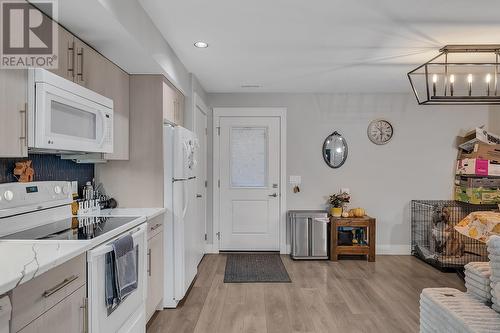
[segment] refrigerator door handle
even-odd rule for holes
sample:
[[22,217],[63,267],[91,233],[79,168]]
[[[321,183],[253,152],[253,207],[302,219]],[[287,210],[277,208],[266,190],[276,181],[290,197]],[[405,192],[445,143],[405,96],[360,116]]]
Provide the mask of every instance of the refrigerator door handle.
[[186,215],[189,204],[189,192],[188,194],[189,189],[187,188],[189,184],[183,183],[183,190],[182,188],[183,194],[183,203],[184,205],[182,214],[182,218],[184,219]]
[[197,178],[195,177],[191,177],[187,178],[175,178],[172,180],[173,182],[184,181],[195,179]]

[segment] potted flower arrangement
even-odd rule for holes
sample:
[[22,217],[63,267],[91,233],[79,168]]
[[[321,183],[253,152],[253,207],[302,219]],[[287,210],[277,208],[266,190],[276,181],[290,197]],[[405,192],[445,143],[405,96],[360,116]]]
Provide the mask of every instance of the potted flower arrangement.
[[342,214],[343,206],[348,203],[349,203],[350,199],[350,195],[348,193],[344,192],[338,192],[340,193],[330,195],[328,201],[328,203],[332,206],[330,212],[333,217],[340,217]]

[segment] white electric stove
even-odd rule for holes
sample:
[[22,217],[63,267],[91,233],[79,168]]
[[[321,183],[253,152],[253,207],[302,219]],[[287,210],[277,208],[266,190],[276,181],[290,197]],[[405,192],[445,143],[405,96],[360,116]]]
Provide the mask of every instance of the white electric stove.
[[[0,184],[0,241],[16,241],[20,240],[37,242],[50,241],[87,242],[92,249],[87,252],[87,295],[89,303],[89,315],[88,320],[90,333],[118,332],[123,333],[144,333],[146,324],[145,315],[145,301],[147,293],[146,283],[147,273],[147,239],[145,217],[91,216],[80,217],[72,216],[71,211],[72,196],[70,183],[62,181],[49,181],[47,182],[17,183]],[[128,233],[132,235],[137,255],[138,288],[110,311],[105,304],[106,256],[112,251],[111,242]]]

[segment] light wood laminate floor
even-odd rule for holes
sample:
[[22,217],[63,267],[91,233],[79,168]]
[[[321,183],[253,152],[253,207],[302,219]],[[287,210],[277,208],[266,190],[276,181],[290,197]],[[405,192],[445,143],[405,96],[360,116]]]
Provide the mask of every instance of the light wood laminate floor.
[[443,273],[411,256],[377,256],[376,262],[370,263],[358,260],[342,260],[338,262],[322,261],[293,261],[287,256],[281,256],[293,283],[223,284],[226,255],[206,255],[200,265],[198,277],[183,305],[176,309],[157,312],[148,325],[147,333],[177,333],[188,332],[205,333],[218,332],[222,333],[241,332],[269,333],[282,332],[418,332],[419,304],[419,295],[422,289],[428,287],[453,287],[465,291],[463,283],[455,273]]

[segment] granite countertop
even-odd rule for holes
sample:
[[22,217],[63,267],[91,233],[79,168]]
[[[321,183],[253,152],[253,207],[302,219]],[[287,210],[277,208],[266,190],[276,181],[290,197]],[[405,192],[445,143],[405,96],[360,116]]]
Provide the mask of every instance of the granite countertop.
[[0,295],[1,295],[28,281],[73,258],[85,252],[90,249],[92,245],[90,241],[52,241],[48,240],[44,241],[22,240],[4,240],[0,242],[0,266],[2,271],[0,275]]
[[0,278],[0,295],[4,294],[18,286],[81,254],[118,235],[147,221],[147,220],[157,216],[165,212],[164,208],[120,208],[116,209],[103,210],[101,216],[137,216],[137,219],[96,238],[88,240],[0,240],[0,265],[1,269]]

